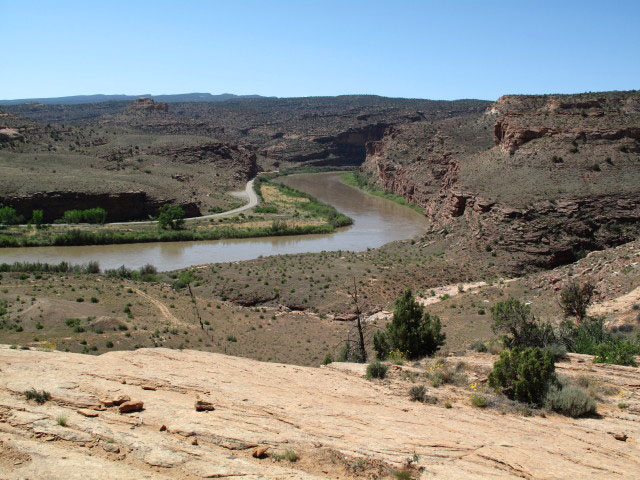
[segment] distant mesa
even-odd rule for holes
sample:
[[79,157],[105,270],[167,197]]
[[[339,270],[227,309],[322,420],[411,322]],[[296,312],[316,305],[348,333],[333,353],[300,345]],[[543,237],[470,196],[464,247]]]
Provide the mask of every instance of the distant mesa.
[[159,112],[168,113],[168,104],[164,102],[157,102],[151,98],[147,97],[141,97],[136,99],[132,105],[128,107],[128,110],[134,112]]

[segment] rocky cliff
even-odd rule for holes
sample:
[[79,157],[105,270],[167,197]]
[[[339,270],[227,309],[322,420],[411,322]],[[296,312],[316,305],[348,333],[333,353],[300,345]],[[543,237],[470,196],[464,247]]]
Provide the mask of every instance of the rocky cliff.
[[490,106],[483,115],[398,126],[389,129],[381,140],[367,144],[367,158],[361,170],[375,185],[392,191],[421,206],[436,228],[464,224],[476,246],[487,251],[503,251],[511,255],[513,269],[520,270],[530,267],[550,267],[571,261],[588,251],[622,243],[637,238],[640,228],[640,92],[606,92],[597,94],[540,96],[505,96]]

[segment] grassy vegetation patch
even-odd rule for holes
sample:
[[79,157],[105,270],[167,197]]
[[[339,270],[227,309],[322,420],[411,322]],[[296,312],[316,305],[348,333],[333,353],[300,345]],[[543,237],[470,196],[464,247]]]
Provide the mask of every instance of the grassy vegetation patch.
[[420,213],[424,213],[422,207],[411,203],[401,196],[375,187],[370,184],[366,176],[357,171],[350,171],[352,172],[347,172],[340,175],[340,180],[347,185],[355,187],[365,191],[370,194],[388,199],[394,202],[411,208]]

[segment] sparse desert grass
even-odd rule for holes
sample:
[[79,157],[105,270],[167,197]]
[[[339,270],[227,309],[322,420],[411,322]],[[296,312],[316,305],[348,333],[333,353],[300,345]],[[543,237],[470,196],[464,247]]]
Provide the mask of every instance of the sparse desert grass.
[[39,404],[43,404],[47,402],[47,401],[51,399],[51,395],[47,392],[43,390],[38,391],[34,388],[25,391],[24,394],[26,400],[33,400]]

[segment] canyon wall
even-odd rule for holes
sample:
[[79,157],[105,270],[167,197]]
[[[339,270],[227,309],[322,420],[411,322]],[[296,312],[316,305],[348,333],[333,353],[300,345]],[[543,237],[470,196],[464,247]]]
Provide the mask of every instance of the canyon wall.
[[421,207],[432,222],[432,230],[460,228],[467,233],[473,245],[488,252],[502,251],[512,256],[514,269],[546,268],[572,261],[589,251],[634,240],[640,231],[640,94],[635,92],[608,92],[571,96],[506,96],[491,105],[482,116],[397,126],[388,129],[383,139],[367,144],[367,158],[360,170],[372,184],[400,195]]

